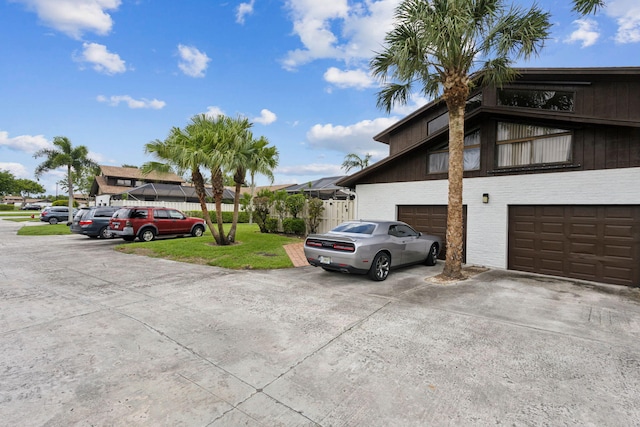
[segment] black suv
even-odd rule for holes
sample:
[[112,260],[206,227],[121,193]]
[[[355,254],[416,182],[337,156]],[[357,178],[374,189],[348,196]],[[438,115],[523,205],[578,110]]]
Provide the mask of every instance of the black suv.
[[[40,214],[40,220],[52,224],[56,224],[59,222],[68,222],[68,218],[69,214],[68,207],[64,206],[54,206],[50,207],[46,207]],[[77,210],[74,208],[72,212],[72,216],[76,215]]]
[[76,214],[73,219],[70,229],[72,233],[81,234],[94,238],[99,237],[105,239],[114,237],[108,229],[110,217],[118,210],[118,207],[108,206],[93,206],[81,208]]

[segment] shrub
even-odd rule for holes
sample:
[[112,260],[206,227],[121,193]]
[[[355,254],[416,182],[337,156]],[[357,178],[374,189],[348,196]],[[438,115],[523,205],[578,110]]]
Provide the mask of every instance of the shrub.
[[[64,199],[60,200],[57,200],[52,203],[52,206],[68,206],[68,199]],[[78,203],[75,199],[73,202],[73,207],[77,208],[78,207]]]
[[306,200],[303,194],[292,194],[286,198],[286,206],[288,211],[292,216],[293,218],[297,218],[298,214],[303,211]]
[[0,204],[0,211],[11,211],[16,210],[15,206],[12,204]]
[[285,218],[283,221],[283,229],[284,233],[288,234],[303,235],[306,228],[304,219],[298,218]]
[[[222,212],[223,223],[232,223],[233,219],[233,212]],[[238,219],[238,223],[249,223],[249,216],[247,212],[239,212]],[[185,215],[200,218],[204,218],[202,211],[184,211]],[[215,211],[209,211],[209,215],[211,219],[211,221],[215,224],[217,220]]]
[[266,226],[267,232],[272,233],[277,233],[279,228],[278,223],[279,222],[277,218],[267,218],[265,226]]
[[259,196],[254,198],[254,218],[260,229],[261,233],[268,233],[267,221],[269,218],[269,209],[270,197]]
[[313,198],[308,200],[307,211],[308,213],[307,218],[307,222],[309,233],[317,233],[318,228],[320,224],[322,212],[325,210],[322,200],[318,198]]

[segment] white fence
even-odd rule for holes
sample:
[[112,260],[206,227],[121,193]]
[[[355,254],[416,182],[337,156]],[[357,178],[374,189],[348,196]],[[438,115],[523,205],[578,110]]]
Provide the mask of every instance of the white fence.
[[[333,228],[343,222],[357,217],[355,210],[356,205],[354,200],[323,200],[324,209],[318,229],[318,233],[323,233]],[[111,206],[158,206],[178,209],[182,211],[201,211],[201,207],[199,203],[174,202],[152,201],[110,200]],[[222,212],[233,212],[233,204],[222,204]],[[215,211],[215,204],[207,203],[207,209],[211,211]]]

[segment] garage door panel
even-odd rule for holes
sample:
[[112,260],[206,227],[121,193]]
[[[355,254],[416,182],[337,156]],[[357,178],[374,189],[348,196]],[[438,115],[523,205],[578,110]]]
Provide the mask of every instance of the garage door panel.
[[[446,240],[447,218],[447,205],[397,205],[397,219],[407,223],[422,233],[435,235],[440,237],[443,242],[443,247],[440,252],[439,259],[445,259],[446,255]],[[466,205],[463,208],[463,262],[466,262],[466,226],[467,222],[466,218]]]
[[632,286],[640,286],[640,206],[635,205],[621,206],[588,206],[509,206],[508,268],[512,269]]

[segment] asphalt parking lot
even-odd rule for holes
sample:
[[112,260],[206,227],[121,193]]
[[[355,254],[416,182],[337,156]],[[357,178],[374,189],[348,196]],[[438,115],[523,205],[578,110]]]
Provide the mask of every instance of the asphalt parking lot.
[[0,426],[340,426],[561,425],[640,426],[640,293],[637,289],[593,284],[492,270],[455,284],[442,285],[428,280],[443,268],[419,266],[393,272],[385,282],[371,282],[365,277],[330,273],[311,267],[266,271],[235,271],[123,254],[110,250],[119,240],[92,240],[80,235],[23,237],[14,234],[21,224],[0,220]]

